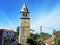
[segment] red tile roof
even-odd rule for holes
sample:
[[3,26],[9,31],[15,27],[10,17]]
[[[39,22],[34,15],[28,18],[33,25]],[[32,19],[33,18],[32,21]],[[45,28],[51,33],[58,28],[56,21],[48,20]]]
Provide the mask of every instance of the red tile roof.
[[15,32],[12,30],[5,30],[2,32]]
[[52,44],[53,42],[52,38],[50,38],[52,37],[48,38],[45,40],[43,41],[48,44]]
[[54,45],[53,40],[51,36],[46,37],[43,41],[45,43],[50,44],[48,45],[53,45],[53,43]]

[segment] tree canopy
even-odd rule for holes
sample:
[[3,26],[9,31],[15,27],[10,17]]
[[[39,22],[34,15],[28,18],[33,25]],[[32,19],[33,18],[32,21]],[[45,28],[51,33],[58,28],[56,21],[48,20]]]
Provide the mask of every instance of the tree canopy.
[[30,33],[30,36],[27,41],[30,45],[34,44],[32,45],[45,45],[44,42],[41,41],[40,38],[44,37],[50,34],[45,33],[37,34],[36,34]]
[[60,31],[58,31],[55,38],[54,39],[55,45],[60,45]]

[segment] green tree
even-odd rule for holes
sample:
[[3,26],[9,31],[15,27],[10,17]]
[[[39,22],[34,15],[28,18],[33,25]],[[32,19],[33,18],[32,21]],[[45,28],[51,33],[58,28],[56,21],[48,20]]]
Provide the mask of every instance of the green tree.
[[16,40],[18,40],[18,32],[14,32],[14,37],[15,35]]
[[14,33],[16,40],[18,40],[19,32],[19,28],[21,27],[17,27],[16,32],[14,32]]
[[30,33],[30,38],[34,40],[35,40],[39,38],[39,34],[36,34]]
[[46,33],[42,32],[43,33],[40,33],[39,37],[40,35],[40,39],[41,38],[48,36],[50,34]]
[[37,45],[46,45],[40,40],[35,41],[37,42]]
[[20,27],[18,25],[16,32],[17,30],[18,36],[19,34],[19,29]]
[[11,40],[9,35],[6,35],[5,39],[3,39],[7,42],[10,42]]
[[36,34],[30,33],[30,37],[28,38],[27,43],[28,41],[30,45],[33,45],[31,44],[36,45],[45,45],[40,39],[40,34]]
[[56,36],[54,39],[54,41],[55,45],[60,45],[60,31],[57,31]]

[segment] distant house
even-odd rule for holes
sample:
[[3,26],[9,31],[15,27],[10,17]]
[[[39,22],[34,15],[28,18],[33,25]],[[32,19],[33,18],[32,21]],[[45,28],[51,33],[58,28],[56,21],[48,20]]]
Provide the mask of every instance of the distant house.
[[53,30],[53,31],[52,35],[50,35],[46,37],[42,38],[42,41],[47,45],[54,45],[54,37],[55,39],[58,34],[59,34],[60,36],[59,32],[60,34],[60,31]]
[[2,45],[2,39],[3,31],[0,30],[0,45]]
[[45,44],[46,45],[54,45],[54,43],[51,35],[48,36],[43,38],[42,40]]
[[14,37],[14,31],[12,30],[4,29],[0,29],[0,44],[4,42],[4,38],[8,35],[9,36]]

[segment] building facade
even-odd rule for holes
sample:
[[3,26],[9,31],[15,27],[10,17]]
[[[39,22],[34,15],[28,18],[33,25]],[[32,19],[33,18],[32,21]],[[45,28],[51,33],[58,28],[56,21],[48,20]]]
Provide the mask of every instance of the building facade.
[[3,44],[6,37],[6,36],[10,36],[12,39],[14,36],[14,31],[12,30],[4,29],[0,29],[0,45]]

